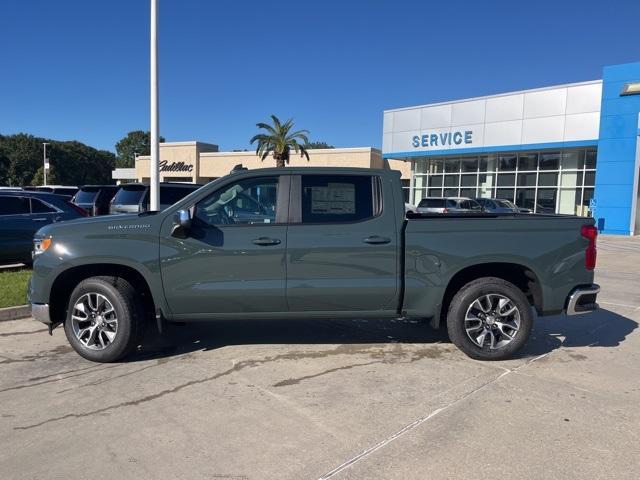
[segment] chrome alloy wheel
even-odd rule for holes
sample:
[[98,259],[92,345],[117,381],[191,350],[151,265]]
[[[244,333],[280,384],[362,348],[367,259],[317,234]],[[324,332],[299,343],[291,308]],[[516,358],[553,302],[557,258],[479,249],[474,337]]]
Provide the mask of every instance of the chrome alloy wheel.
[[473,301],[467,310],[465,316],[465,331],[474,344],[482,348],[487,346],[492,350],[503,348],[514,339],[520,329],[521,321],[520,311],[511,299],[503,295],[497,294],[486,294]]
[[117,316],[113,306],[105,296],[99,293],[91,292],[83,295],[77,300],[73,308],[71,319],[73,332],[82,345],[93,350],[102,350],[109,346],[114,340],[117,334],[118,324]]

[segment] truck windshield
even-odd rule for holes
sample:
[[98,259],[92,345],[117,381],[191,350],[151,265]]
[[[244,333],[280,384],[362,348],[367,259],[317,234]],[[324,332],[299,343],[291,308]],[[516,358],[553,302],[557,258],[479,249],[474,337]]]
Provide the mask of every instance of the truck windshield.
[[426,198],[421,200],[418,206],[418,207],[423,208],[445,208],[445,199],[441,198]]

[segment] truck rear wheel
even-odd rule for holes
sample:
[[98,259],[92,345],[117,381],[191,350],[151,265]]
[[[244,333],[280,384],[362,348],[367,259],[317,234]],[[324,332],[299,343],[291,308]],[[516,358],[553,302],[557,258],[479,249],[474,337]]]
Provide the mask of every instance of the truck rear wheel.
[[135,297],[135,290],[127,280],[119,277],[98,276],[83,280],[73,291],[70,297],[65,324],[65,331],[68,341],[77,353],[86,359],[98,362],[114,362],[120,360],[139,344],[142,338],[144,322],[143,311]]
[[533,317],[530,304],[522,291],[511,283],[500,278],[484,277],[468,283],[455,295],[450,304],[447,316],[447,325],[449,336],[453,343],[469,357],[480,360],[501,360],[508,359],[524,345],[528,338],[532,327]]

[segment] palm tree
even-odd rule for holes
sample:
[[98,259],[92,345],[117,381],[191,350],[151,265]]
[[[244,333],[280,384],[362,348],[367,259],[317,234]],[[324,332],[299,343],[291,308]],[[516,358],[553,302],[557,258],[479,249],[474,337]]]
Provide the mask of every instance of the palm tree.
[[300,130],[291,132],[293,125],[293,120],[289,119],[284,124],[274,115],[270,115],[273,121],[273,125],[262,123],[257,123],[256,126],[266,131],[266,133],[260,133],[251,138],[250,143],[257,142],[256,155],[260,156],[262,161],[272,153],[278,167],[283,167],[289,163],[291,149],[303,156],[309,161],[309,156],[307,150],[309,141],[307,136],[309,132],[306,130]]

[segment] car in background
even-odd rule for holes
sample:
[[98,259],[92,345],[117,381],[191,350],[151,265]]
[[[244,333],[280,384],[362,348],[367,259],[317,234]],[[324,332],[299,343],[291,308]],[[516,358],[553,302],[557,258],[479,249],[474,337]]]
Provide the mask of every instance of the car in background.
[[505,199],[491,198],[475,198],[476,202],[481,206],[483,211],[493,213],[532,213],[531,209],[517,207],[514,203],[510,201]]
[[[144,212],[150,210],[150,189],[149,185],[138,183],[121,184],[119,189],[111,201],[110,210],[110,214],[127,214]],[[160,209],[161,211],[172,205],[194,191],[200,188],[203,185],[198,184],[171,182],[160,182]]]
[[478,213],[482,211],[481,206],[474,200],[464,197],[426,197],[420,201],[417,207],[417,213],[471,213],[473,212]]
[[43,186],[27,186],[23,187],[24,190],[31,191],[37,191],[51,193],[66,196],[70,198],[74,196],[78,190],[77,186],[50,185],[45,185]]
[[87,185],[81,187],[72,199],[72,203],[87,211],[89,215],[93,216],[108,215],[110,212],[110,203],[120,187],[116,185]]
[[2,191],[0,193],[0,263],[31,263],[31,255],[34,234],[42,227],[51,223],[80,218],[88,215],[85,211],[59,195],[34,191]]
[[3,186],[0,186],[0,191],[21,191],[23,190],[22,187]]
[[417,213],[417,209],[416,208],[413,204],[405,202],[405,214],[408,213]]

